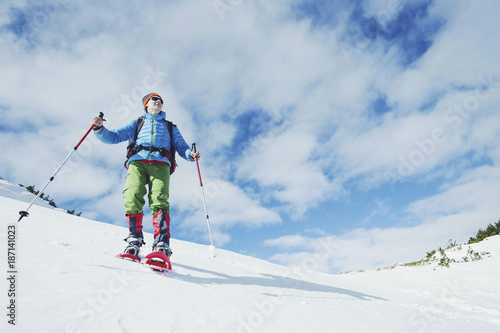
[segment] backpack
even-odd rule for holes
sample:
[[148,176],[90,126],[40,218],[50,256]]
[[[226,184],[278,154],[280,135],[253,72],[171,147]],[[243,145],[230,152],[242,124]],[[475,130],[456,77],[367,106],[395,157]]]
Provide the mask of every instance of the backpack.
[[177,165],[175,158],[175,150],[173,138],[173,126],[177,126],[171,122],[164,119],[167,125],[168,130],[170,137],[170,151],[164,148],[148,147],[140,145],[136,146],[135,143],[137,139],[139,133],[142,128],[144,121],[144,115],[138,118],[135,132],[134,139],[130,139],[127,148],[127,158],[124,165],[127,167],[127,163],[130,157],[142,150],[147,150],[151,152],[157,151],[160,152],[160,155],[168,158],[170,162],[170,174],[174,173]]

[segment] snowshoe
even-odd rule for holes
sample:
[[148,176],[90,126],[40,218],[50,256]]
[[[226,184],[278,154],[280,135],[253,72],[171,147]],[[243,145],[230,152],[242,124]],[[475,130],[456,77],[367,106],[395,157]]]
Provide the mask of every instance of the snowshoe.
[[157,250],[145,256],[140,262],[145,266],[157,271],[164,272],[170,270],[172,270],[172,266],[170,260],[168,256],[165,252],[161,250]]
[[136,257],[136,256],[129,253],[122,253],[117,255],[116,254],[116,258],[118,258],[132,261],[136,262],[140,262],[140,258]]
[[115,257],[125,259],[137,262],[140,262],[139,254],[140,248],[142,244],[138,241],[131,241],[127,246],[123,252]]

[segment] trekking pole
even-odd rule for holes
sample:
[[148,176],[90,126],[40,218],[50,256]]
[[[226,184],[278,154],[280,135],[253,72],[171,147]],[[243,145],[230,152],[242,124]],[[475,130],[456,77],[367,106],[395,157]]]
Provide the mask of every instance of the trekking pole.
[[[198,159],[198,157],[195,158],[195,159],[197,167],[200,184],[201,191],[202,195],[205,212],[207,223],[209,234],[211,244],[211,248],[213,248],[214,247],[211,233],[209,220],[209,216],[207,212],[207,210],[204,192],[203,186],[200,169]],[[192,151],[196,152],[196,145],[194,142],[192,145]]]
[[[42,195],[44,190],[49,184],[49,183],[53,181],[56,175],[70,157],[79,147],[88,135],[90,131],[94,129],[95,125],[92,125],[78,143],[69,154],[57,169],[51,177],[43,187],[38,193],[37,195],[32,201],[28,207],[25,211],[19,211],[20,217],[18,221],[19,222],[20,222],[22,218],[29,216],[29,215],[28,211],[38,198]],[[98,116],[104,121],[104,115],[101,111]]]

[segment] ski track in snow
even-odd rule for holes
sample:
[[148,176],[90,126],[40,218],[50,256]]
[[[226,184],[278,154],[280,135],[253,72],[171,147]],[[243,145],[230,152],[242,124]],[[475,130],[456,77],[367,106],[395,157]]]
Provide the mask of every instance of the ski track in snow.
[[[7,323],[7,279],[2,279],[3,320],[0,325],[0,332],[117,332],[121,333],[162,332],[399,332],[498,332],[500,328],[500,236],[495,236],[472,246],[475,251],[491,252],[480,261],[452,263],[449,269],[434,264],[415,267],[396,266],[392,269],[332,275],[284,267],[254,258],[218,249],[215,258],[206,246],[172,239],[172,271],[162,274],[147,269],[140,264],[114,258],[124,247],[125,228],[93,221],[70,215],[42,204],[33,206],[28,217],[17,223],[19,210],[24,210],[33,197],[24,195],[25,190],[2,181],[0,185],[0,205],[3,215],[0,236],[3,246],[1,261],[6,275],[7,225],[16,225],[16,264],[18,269],[16,291],[16,327]],[[149,253],[153,235],[147,233],[142,255]],[[449,252],[449,256],[462,257],[469,247],[465,245],[462,251]]]

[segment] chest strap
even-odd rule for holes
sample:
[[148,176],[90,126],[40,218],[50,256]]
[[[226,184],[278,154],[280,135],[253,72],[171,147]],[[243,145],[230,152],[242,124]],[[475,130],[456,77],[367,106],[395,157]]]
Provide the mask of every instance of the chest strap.
[[144,150],[146,150],[152,152],[159,152],[161,156],[165,157],[170,160],[171,154],[167,149],[163,148],[158,148],[153,146],[149,146],[137,145],[131,151],[128,156],[129,157],[136,154],[141,151]]

